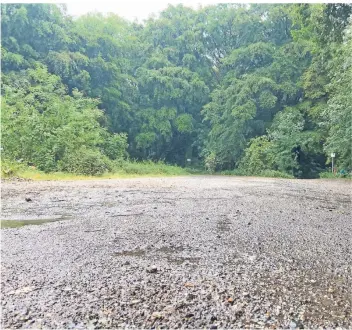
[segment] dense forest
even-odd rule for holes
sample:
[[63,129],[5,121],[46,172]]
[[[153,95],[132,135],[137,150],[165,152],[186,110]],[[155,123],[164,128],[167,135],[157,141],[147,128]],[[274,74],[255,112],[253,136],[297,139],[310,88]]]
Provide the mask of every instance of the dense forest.
[[181,5],[169,7],[158,16],[152,17],[141,24],[127,21],[116,15],[90,14],[76,18],[70,17],[63,5],[36,4],[2,4],[1,8],[2,108],[1,115],[2,157],[34,164],[39,170],[98,174],[111,169],[122,159],[163,161],[183,167],[205,168],[211,171],[240,170],[250,175],[268,171],[276,171],[300,177],[315,177],[330,166],[330,154],[335,151],[337,168],[350,170],[352,166],[352,35],[351,4],[281,4],[261,5],[220,4],[195,10]]

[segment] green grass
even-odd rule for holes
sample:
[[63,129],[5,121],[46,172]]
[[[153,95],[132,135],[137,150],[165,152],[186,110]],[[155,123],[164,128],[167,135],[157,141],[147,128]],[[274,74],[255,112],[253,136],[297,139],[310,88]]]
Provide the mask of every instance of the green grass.
[[[160,161],[159,162],[145,161],[140,162],[134,161],[116,161],[113,165],[113,170],[98,176],[80,175],[80,174],[61,172],[53,172],[47,173],[32,167],[22,165],[18,163],[4,160],[0,163],[2,164],[1,173],[2,178],[17,177],[37,181],[46,180],[44,181],[61,180],[91,180],[99,178],[103,179],[126,178],[142,177],[145,176],[152,177],[173,176],[196,175],[209,175],[210,173],[204,170],[191,168],[182,168],[177,166],[165,164],[164,162]],[[216,175],[249,176],[269,177],[278,178],[294,178],[288,174],[275,171],[267,171],[257,174],[250,174],[238,169],[229,171],[225,171],[214,173]]]
[[[152,177],[173,176],[196,175],[209,175],[210,173],[202,169],[186,168],[166,164],[160,161],[159,162],[145,161],[140,162],[134,161],[118,161],[114,163],[112,171],[98,176],[90,176],[71,173],[58,172],[46,173],[37,169],[14,162],[3,160],[1,163],[1,177],[4,178],[16,177],[33,180],[90,180],[99,178],[106,179],[143,177],[144,176]],[[279,178],[285,178],[290,179],[294,178],[293,176],[288,174],[277,171],[269,170],[254,174],[243,171],[243,170],[236,169],[234,170],[223,171],[214,173],[214,175],[247,176]],[[339,174],[333,174],[330,172],[320,172],[320,178],[329,179],[351,179],[352,175],[347,175],[344,177]]]
[[338,173],[331,173],[330,171],[328,172],[321,172],[319,175],[321,179],[352,179],[352,175],[350,174],[342,175]]
[[249,173],[245,171],[237,169],[233,170],[223,171],[219,173],[222,175],[241,176],[250,176],[261,177],[280,178],[292,179],[294,178],[293,176],[286,173],[281,172],[273,170],[268,170],[253,174],[254,173]]
[[14,176],[18,176],[19,173],[25,169],[25,168],[22,164],[12,161],[2,159],[1,162],[1,178],[9,178]]
[[121,161],[115,164],[112,171],[98,176],[92,176],[61,172],[57,172],[45,173],[34,168],[18,164],[18,163],[6,161],[2,161],[1,178],[7,178],[16,177],[38,181],[45,180],[88,180],[100,178],[104,179],[123,178],[128,178],[148,176],[150,177],[171,176],[178,176],[196,174],[196,170],[185,169],[180,167],[166,164],[162,162],[142,161],[144,162],[130,161]]
[[127,175],[154,175],[158,176],[163,175],[171,176],[176,175],[186,175],[190,173],[185,169],[177,166],[165,164],[164,162],[158,161],[160,162],[144,161],[142,162],[132,161],[119,162],[115,169],[114,174]]

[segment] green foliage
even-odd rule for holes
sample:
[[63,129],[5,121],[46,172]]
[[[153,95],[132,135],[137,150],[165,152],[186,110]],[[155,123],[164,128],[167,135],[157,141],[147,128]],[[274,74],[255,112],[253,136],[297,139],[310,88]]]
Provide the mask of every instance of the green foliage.
[[290,174],[278,171],[272,170],[266,170],[261,172],[260,173],[259,171],[258,176],[265,177],[281,178],[292,179],[295,177],[291,175]]
[[[157,17],[148,19],[143,25],[129,22],[116,15],[88,14],[75,19],[67,15],[64,6],[48,4],[1,4],[2,100],[2,143],[4,158],[35,164],[41,170],[48,172],[62,170],[74,173],[101,174],[122,162],[128,171],[144,171],[135,163],[124,163],[124,159],[131,157],[140,161],[152,160],[187,166],[187,158],[211,172],[226,170],[253,175],[258,174],[285,175],[299,177],[315,177],[329,165],[329,153],[336,152],[336,165],[351,168],[352,105],[351,92],[351,4],[217,4],[195,10],[182,5],[170,6]],[[151,163],[144,163],[144,168],[157,168]]]
[[249,174],[261,173],[265,171],[271,170],[274,166],[274,156],[271,152],[272,147],[273,143],[269,141],[266,136],[260,136],[262,137],[255,138],[250,141],[249,146],[245,151],[245,154],[241,161],[239,165],[239,169],[244,171]]
[[288,107],[283,111],[277,114],[269,131],[269,135],[272,142],[271,152],[275,164],[274,169],[278,169],[279,171],[289,173],[298,177],[317,177],[317,173],[321,170],[323,163],[322,158],[323,154],[320,131],[304,130],[307,125],[307,120],[304,115],[307,106],[303,104],[295,107]]
[[[123,156],[127,147],[125,135],[110,135],[98,123],[103,117],[103,113],[96,108],[98,101],[87,98],[77,91],[73,91],[73,96],[68,95],[58,76],[48,74],[45,67],[40,67],[34,70],[30,69],[19,74],[11,73],[3,77],[3,84],[2,117],[1,124],[3,155],[10,159],[21,159],[28,163],[34,163],[40,170],[47,171],[65,170],[77,173],[101,173],[108,168],[102,163],[106,163],[99,147],[105,143],[107,148],[105,152],[110,155],[112,159]],[[87,171],[83,169],[84,161],[90,162]],[[94,169],[94,159],[96,159],[96,169]]]
[[1,158],[1,165],[0,163],[1,169],[1,178],[8,178],[15,177],[19,176],[20,171],[23,169],[23,164],[19,163],[21,162],[17,162],[7,159]]
[[337,172],[338,173],[333,173],[330,171],[325,171],[327,172],[322,172],[319,174],[320,178],[325,179],[334,179],[339,178],[348,179],[352,179],[352,172],[348,173],[348,172],[343,173]]
[[107,132],[105,132],[104,137],[103,144],[102,142],[101,149],[102,153],[106,155],[109,158],[113,160],[119,159],[123,159],[127,157],[127,153],[126,151],[128,146],[127,139],[127,135],[123,133],[119,134],[110,134]]
[[246,171],[247,170],[238,168],[233,170],[221,171],[220,174],[224,175],[243,176],[251,176],[262,177],[279,178],[292,179],[295,177],[291,175],[283,172],[272,170],[265,170],[254,174]]
[[325,113],[328,120],[326,124],[328,130],[328,134],[324,148],[328,157],[331,152],[336,152],[337,160],[337,165],[349,168],[352,168],[352,83],[352,24],[350,24],[345,33],[345,41],[341,47],[341,53],[333,60],[336,68],[331,74],[331,83],[329,87],[331,96],[327,103],[328,105]]
[[211,173],[214,173],[216,170],[217,166],[217,162],[215,153],[211,153],[206,157],[205,162],[205,166],[207,171]]
[[186,170],[179,167],[166,164],[162,161],[155,162],[151,161],[145,161],[141,162],[133,161],[123,161],[115,164],[114,170],[118,173],[124,173],[130,175],[185,175],[188,173]]
[[178,132],[183,133],[191,133],[193,128],[192,117],[191,115],[187,114],[182,114],[176,118],[176,127]]
[[81,147],[83,148],[73,150],[64,154],[63,159],[59,159],[57,169],[60,171],[79,174],[86,175],[101,175],[106,172],[110,171],[112,168],[111,162],[106,156],[102,155],[99,151],[95,150],[88,149],[85,147]]

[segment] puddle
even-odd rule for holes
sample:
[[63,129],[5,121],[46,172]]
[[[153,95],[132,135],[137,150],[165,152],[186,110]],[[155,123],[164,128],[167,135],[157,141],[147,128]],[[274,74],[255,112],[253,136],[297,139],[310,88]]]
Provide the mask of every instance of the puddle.
[[177,253],[185,251],[187,249],[183,246],[176,246],[174,247],[166,246],[156,250],[156,253],[157,252],[163,255],[163,257],[167,257],[166,258],[169,263],[173,263],[179,265],[186,263],[191,264],[197,264],[200,260],[202,258],[196,257],[178,256]]
[[136,250],[124,251],[120,252],[116,252],[115,251],[114,256],[133,256],[138,257],[143,256],[147,253],[145,252],[147,251],[138,249]]
[[180,265],[186,262],[190,264],[195,264],[199,263],[199,262],[201,258],[197,257],[167,257],[168,262],[178,264],[176,265]]
[[193,264],[198,262],[201,258],[193,257],[188,257],[174,256],[176,253],[184,251],[184,247],[180,246],[176,247],[164,247],[154,250],[147,249],[147,250],[138,249],[118,252],[113,253],[114,256],[122,256],[137,257],[141,257],[145,256],[148,252],[153,254],[156,252],[162,254],[169,262],[178,264],[182,264],[186,262]]
[[110,208],[112,208],[118,206],[118,203],[116,202],[104,202],[100,205]]
[[36,219],[30,219],[18,220],[14,219],[8,220],[0,220],[1,224],[1,229],[8,228],[17,228],[29,225],[39,225],[47,223],[61,221],[70,219],[71,218],[67,216],[63,216],[63,217],[56,218]]
[[185,250],[184,249],[182,246],[177,246],[179,247],[163,247],[156,250],[156,252],[159,252],[165,254],[172,254],[177,252],[181,252]]
[[217,229],[220,231],[226,231],[226,232],[231,230],[232,223],[229,221],[219,221],[217,224]]

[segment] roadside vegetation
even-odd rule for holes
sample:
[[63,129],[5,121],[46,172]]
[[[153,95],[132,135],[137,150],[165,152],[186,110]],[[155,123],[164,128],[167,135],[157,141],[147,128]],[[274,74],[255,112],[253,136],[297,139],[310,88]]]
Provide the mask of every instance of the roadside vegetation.
[[181,175],[189,173],[212,173],[239,175],[305,178],[330,177],[331,153],[335,153],[336,174],[331,177],[350,176],[352,168],[352,95],[351,91],[352,61],[352,6],[348,4],[217,4],[195,10],[182,5],[170,6],[157,17],[148,19],[142,24],[129,22],[114,14],[104,15],[94,13],[72,19],[62,5],[44,4],[1,4],[1,70],[1,153],[3,178],[18,173],[25,177],[52,178],[67,178],[150,175]]
[[82,180],[102,178],[104,179],[137,177],[144,176],[180,176],[192,174],[198,174],[202,172],[192,169],[187,169],[176,166],[168,165],[160,161],[158,162],[146,161],[142,162],[130,161],[125,161],[114,164],[110,171],[108,171],[98,174],[92,175],[79,173],[59,172],[45,172],[39,170],[33,166],[28,166],[10,161],[2,161],[1,166],[1,175],[2,179],[19,178],[34,180]]

